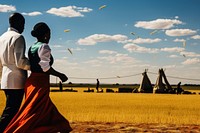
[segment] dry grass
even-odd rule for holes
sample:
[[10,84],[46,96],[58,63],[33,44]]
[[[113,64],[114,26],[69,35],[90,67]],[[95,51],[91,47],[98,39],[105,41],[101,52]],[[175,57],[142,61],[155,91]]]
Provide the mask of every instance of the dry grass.
[[[51,92],[50,96],[52,100],[62,114],[70,121],[75,121],[84,122],[88,121],[101,122],[113,122],[148,123],[154,123],[183,124],[200,124],[200,95],[181,95],[159,94],[137,94],[129,93],[125,94],[115,93],[84,93],[80,92],[76,93],[72,92]],[[0,113],[2,112],[5,102],[4,96],[2,91],[0,91],[0,98],[1,96],[0,105]]]
[[183,95],[147,94],[130,94],[108,93],[68,93],[64,92],[62,93],[58,92],[56,93],[51,93],[51,97],[54,102],[57,106],[62,114],[71,121],[85,121],[108,122],[120,122],[143,123],[160,123],[181,124],[200,124],[200,95]]

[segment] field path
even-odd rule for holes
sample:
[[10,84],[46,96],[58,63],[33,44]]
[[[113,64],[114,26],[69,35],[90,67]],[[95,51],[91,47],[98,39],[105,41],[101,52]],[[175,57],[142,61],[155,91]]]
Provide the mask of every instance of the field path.
[[140,133],[144,132],[149,133],[200,133],[200,125],[183,125],[165,124],[140,124],[122,123],[108,123],[98,122],[72,122],[71,125],[73,129],[74,130],[70,133]]

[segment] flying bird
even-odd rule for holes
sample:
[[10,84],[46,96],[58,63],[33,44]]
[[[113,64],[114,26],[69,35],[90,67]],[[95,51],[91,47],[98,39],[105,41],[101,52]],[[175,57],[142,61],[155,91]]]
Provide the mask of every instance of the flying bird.
[[[129,34],[136,36],[137,34],[133,32],[132,32]],[[138,35],[137,38],[140,38]]]
[[153,30],[155,31],[150,32],[150,35],[152,35],[158,32],[158,30]]
[[71,53],[69,54],[73,54],[71,50],[68,48],[68,51]]
[[120,78],[120,76],[117,76],[117,78]]
[[183,47],[187,46],[186,45],[186,41],[183,41]]
[[183,54],[182,53],[183,57],[187,57],[185,56],[187,55]]
[[100,10],[106,7],[106,5],[103,5],[99,7],[99,11]]
[[133,32],[132,32],[129,34],[135,35],[137,35]]
[[66,30],[63,31],[65,32],[70,32],[70,29],[66,29]]

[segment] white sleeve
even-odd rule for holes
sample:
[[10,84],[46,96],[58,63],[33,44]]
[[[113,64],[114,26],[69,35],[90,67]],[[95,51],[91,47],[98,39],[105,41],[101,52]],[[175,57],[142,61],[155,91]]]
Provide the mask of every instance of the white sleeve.
[[44,72],[47,72],[50,68],[51,67],[49,63],[50,61],[51,54],[51,50],[48,44],[45,44],[41,45],[42,46],[38,49],[38,53],[40,60],[39,64]]
[[25,70],[30,70],[30,64],[28,58],[25,57],[25,49],[26,49],[24,37],[22,36],[20,36],[20,37],[16,39],[14,46],[14,54],[15,62],[17,67]]

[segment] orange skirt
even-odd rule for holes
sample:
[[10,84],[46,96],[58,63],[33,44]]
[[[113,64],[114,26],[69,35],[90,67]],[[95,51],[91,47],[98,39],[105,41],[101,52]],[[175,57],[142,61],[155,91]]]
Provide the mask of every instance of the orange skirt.
[[70,132],[72,129],[69,124],[68,120],[63,117],[59,112],[56,107],[52,102],[49,96],[50,90],[49,75],[42,73],[32,73],[28,79],[27,80],[25,86],[25,100],[22,106],[5,130],[4,133],[51,133],[62,132],[67,133],[65,132]]

